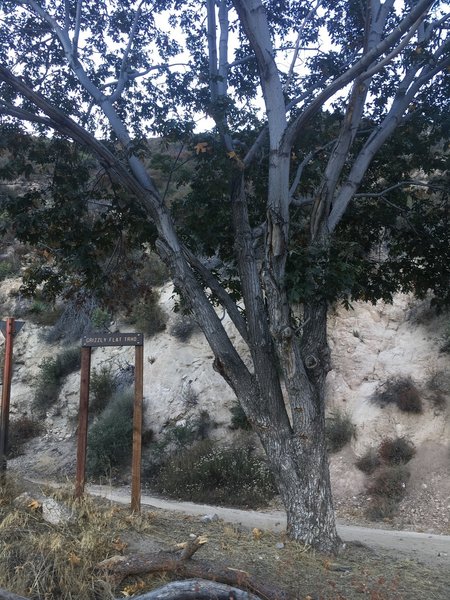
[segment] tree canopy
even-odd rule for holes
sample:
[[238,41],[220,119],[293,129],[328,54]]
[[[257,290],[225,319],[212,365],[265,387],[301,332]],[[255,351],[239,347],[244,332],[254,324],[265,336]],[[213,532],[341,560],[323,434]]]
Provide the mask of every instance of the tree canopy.
[[[2,5],[0,39],[0,114],[10,159],[1,174],[31,176],[33,169],[48,169],[47,185],[15,196],[4,204],[18,235],[32,244],[47,236],[52,269],[45,264],[37,276],[61,286],[60,274],[79,270],[86,285],[106,286],[108,255],[116,248],[117,233],[130,244],[155,244],[186,304],[199,323],[215,355],[215,368],[232,387],[265,448],[288,514],[288,534],[326,550],[337,548],[324,438],[324,383],[331,364],[326,335],[327,306],[335,301],[390,299],[396,291],[434,292],[437,302],[448,303],[448,130],[450,67],[449,14],[447,2],[428,0],[318,0],[311,2],[244,0],[165,1],[5,0]],[[235,349],[213,307],[214,302],[223,305],[248,347],[252,365]],[[30,142],[17,132],[17,123],[28,123],[41,138]],[[293,315],[292,303],[302,303],[301,317]],[[149,140],[157,135],[166,150]]]

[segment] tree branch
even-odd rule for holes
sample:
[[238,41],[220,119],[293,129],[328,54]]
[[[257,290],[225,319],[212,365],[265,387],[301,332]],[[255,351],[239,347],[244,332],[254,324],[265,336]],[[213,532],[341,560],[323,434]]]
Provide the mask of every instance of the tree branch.
[[136,10],[129,35],[128,43],[124,51],[123,55],[118,79],[116,88],[113,93],[109,96],[109,100],[113,103],[119,99],[123,91],[128,79],[127,72],[128,60],[137,30],[139,21],[142,11],[142,6],[145,0],[141,0]]
[[227,312],[242,338],[248,345],[248,335],[247,326],[244,319],[238,309],[235,302],[231,298],[224,288],[219,284],[218,280],[214,277],[206,266],[184,245],[183,251],[190,265],[198,272],[205,284],[217,297],[222,306]]
[[[355,161],[346,181],[339,192],[338,196],[334,201],[332,209],[328,218],[327,225],[329,232],[333,231],[341,219],[353,195],[360,184],[375,154],[401,121],[405,112],[418,90],[438,73],[450,65],[450,57],[446,57],[433,67],[429,64],[424,67],[419,65],[407,72],[400,84],[390,110],[377,130],[373,132],[364,145]],[[450,40],[438,49],[435,54],[440,56],[446,49],[450,48]],[[416,78],[417,72],[422,69],[422,73]]]
[[319,94],[299,116],[291,122],[285,133],[283,142],[286,148],[290,148],[294,142],[301,129],[310,118],[318,111],[325,101],[332,97],[339,89],[341,89],[357,77],[363,73],[370,68],[370,76],[374,75],[381,67],[375,66],[371,68],[372,63],[386,52],[403,37],[418,20],[423,19],[434,0],[419,0],[409,13],[394,30],[379,43],[365,54],[357,62]]

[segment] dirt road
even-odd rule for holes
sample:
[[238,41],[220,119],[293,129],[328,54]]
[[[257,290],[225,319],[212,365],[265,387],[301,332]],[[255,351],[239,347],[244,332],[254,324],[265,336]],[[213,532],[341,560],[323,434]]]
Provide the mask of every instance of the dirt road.
[[[376,529],[338,523],[338,532],[344,542],[355,541],[360,542],[374,549],[400,553],[432,565],[440,565],[445,569],[450,569],[450,536],[385,529]],[[157,508],[174,511],[196,516],[215,515],[226,522],[240,524],[245,527],[282,532],[286,526],[286,514],[281,511],[260,511],[243,510],[162,499],[144,494],[142,498],[142,507],[147,508]],[[125,488],[112,488],[107,486],[89,485],[86,490],[91,494],[103,497],[115,502],[126,504],[130,502],[130,492]]]

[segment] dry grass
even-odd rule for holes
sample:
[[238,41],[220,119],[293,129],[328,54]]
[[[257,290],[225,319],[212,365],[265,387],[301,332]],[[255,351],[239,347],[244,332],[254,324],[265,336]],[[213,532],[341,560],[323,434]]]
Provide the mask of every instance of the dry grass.
[[10,502],[18,490],[6,489],[0,497],[0,586],[33,599],[50,600],[103,600],[131,593],[139,594],[158,587],[167,581],[165,576],[129,577],[116,587],[100,578],[94,567],[97,562],[113,554],[155,551],[155,543],[166,550],[185,540],[192,534],[206,535],[209,540],[205,548],[198,553],[198,560],[203,558],[237,569],[244,569],[263,580],[285,590],[290,600],[320,599],[325,600],[352,600],[368,598],[372,600],[422,600],[428,598],[447,600],[450,581],[450,573],[441,567],[428,567],[393,553],[376,553],[361,545],[349,544],[336,559],[311,552],[302,545],[288,540],[282,535],[262,531],[252,532],[243,527],[228,525],[222,522],[202,523],[200,519],[160,510],[131,517],[127,511],[105,502],[101,503],[88,499],[75,506],[65,491],[56,496],[75,508],[77,517],[73,525],[56,527],[44,522],[39,512],[14,509]]

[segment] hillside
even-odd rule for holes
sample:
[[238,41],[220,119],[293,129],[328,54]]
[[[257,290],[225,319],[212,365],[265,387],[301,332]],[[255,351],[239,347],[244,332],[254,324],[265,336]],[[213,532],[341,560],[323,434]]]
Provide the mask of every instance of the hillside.
[[[407,466],[409,473],[402,484],[406,490],[392,514],[383,519],[386,526],[426,531],[450,533],[450,376],[448,354],[441,351],[446,342],[447,316],[435,314],[425,302],[420,303],[405,296],[397,296],[393,305],[356,303],[351,311],[338,308],[330,315],[329,328],[333,367],[328,377],[328,411],[331,425],[338,416],[347,415],[355,426],[355,434],[344,448],[331,455],[331,470],[336,507],[340,517],[353,522],[366,522],[365,510],[372,500],[367,488],[372,479],[356,467],[355,461],[387,440],[406,440],[416,451]],[[206,412],[214,425],[209,433],[218,443],[238,444],[245,440],[257,443],[252,434],[242,430],[230,429],[234,399],[231,391],[212,367],[212,355],[201,332],[186,325],[184,335],[180,335],[180,322],[184,319],[172,312],[173,302],[171,285],[161,288],[160,305],[167,321],[165,330],[145,339],[144,350],[144,389],[146,430],[151,430],[154,439],[160,439],[171,425],[184,425]],[[64,379],[57,402],[40,418],[46,429],[40,436],[27,442],[20,455],[9,460],[9,468],[40,479],[73,477],[75,466],[75,439],[79,389],[79,372],[74,372]],[[4,279],[0,288],[3,315],[24,319],[25,326],[15,340],[15,358],[12,390],[11,421],[33,416],[32,403],[41,360],[54,356],[66,347],[66,343],[48,344],[41,335],[51,327],[34,324],[24,308],[26,303],[17,292],[19,279]],[[102,367],[127,370],[133,362],[133,348],[100,348],[93,352],[93,370],[100,371]],[[398,391],[413,405],[412,410],[400,410],[397,400],[391,400]],[[129,474],[125,466],[113,475],[116,483],[127,483]],[[111,324],[111,330],[130,331],[130,326],[118,321]]]

